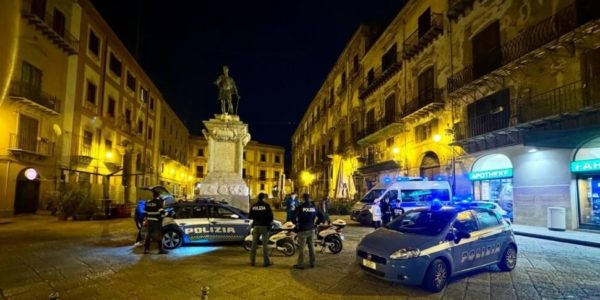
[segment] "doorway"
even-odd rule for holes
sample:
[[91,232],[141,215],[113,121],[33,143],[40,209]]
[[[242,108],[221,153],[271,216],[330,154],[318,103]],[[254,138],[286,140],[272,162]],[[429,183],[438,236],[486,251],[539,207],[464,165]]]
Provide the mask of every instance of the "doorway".
[[16,190],[15,189],[14,214],[28,214],[35,213],[37,210],[39,201],[40,181],[39,176],[34,168],[26,168],[21,171],[17,177]]

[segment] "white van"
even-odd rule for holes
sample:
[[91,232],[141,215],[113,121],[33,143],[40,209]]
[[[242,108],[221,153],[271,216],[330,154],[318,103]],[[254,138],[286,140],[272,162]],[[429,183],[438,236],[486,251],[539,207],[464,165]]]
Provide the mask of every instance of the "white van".
[[369,208],[375,201],[379,202],[386,198],[390,199],[390,205],[395,215],[403,214],[406,211],[419,207],[430,206],[433,200],[439,200],[444,204],[450,203],[452,196],[450,185],[447,181],[431,181],[418,177],[397,177],[395,181],[388,183],[380,183],[367,192],[365,196],[353,206],[351,218],[363,224],[371,224],[372,218]]

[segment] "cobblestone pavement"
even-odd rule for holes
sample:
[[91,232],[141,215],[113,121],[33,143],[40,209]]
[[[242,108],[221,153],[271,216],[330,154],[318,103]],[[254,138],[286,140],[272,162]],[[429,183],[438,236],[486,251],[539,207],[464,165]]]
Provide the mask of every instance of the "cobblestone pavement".
[[373,229],[356,226],[350,221],[346,231],[344,249],[341,254],[317,253],[317,268],[304,270],[291,270],[296,259],[274,254],[274,265],[269,268],[248,266],[248,255],[240,245],[188,246],[172,251],[167,255],[143,255],[140,248],[131,247],[135,232],[132,220],[92,221],[87,222],[59,221],[51,217],[19,217],[12,223],[0,225],[0,299],[47,299],[51,293],[58,292],[61,299],[198,299],[203,287],[210,287],[208,299],[339,299],[600,299],[600,249],[523,237],[517,237],[520,249],[517,269],[510,273],[503,273],[494,267],[457,278],[441,293],[429,294],[420,288],[388,283],[366,275],[354,262],[354,250],[361,237]]

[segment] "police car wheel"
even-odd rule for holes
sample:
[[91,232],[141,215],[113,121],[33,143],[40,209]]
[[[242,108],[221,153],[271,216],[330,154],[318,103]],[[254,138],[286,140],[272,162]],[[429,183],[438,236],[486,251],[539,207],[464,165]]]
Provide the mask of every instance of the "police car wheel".
[[252,247],[252,241],[244,241],[243,243],[243,247],[246,251],[250,251]]
[[328,249],[334,254],[341,252],[343,248],[343,244],[339,236],[333,235],[326,237],[325,243],[328,245]]
[[502,259],[498,265],[498,267],[503,271],[507,271],[505,272],[511,271],[516,267],[517,261],[517,251],[515,247],[511,245],[504,251],[502,258]]
[[435,259],[430,265],[425,276],[423,284],[424,288],[432,292],[438,292],[444,289],[446,285],[448,278],[448,268],[445,262],[440,259]]
[[164,249],[173,249],[177,248],[181,246],[183,241],[181,234],[177,231],[173,229],[168,229],[164,232],[162,241]]

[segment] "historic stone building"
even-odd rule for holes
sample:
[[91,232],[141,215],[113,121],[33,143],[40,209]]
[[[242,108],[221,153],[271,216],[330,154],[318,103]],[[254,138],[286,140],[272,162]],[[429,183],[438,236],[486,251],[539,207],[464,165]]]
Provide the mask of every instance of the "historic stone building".
[[7,91],[0,91],[5,97],[0,99],[0,208],[0,216],[15,213],[34,213],[39,206],[45,206],[44,200],[52,195],[56,188],[58,175],[57,164],[61,150],[61,140],[65,133],[60,126],[68,100],[71,96],[66,86],[68,69],[79,50],[79,41],[71,32],[79,23],[71,16],[77,13],[73,8],[73,0],[41,1],[7,1],[2,8],[14,13],[4,20],[18,21],[18,26],[8,26],[14,31],[1,36],[5,37],[18,36],[17,44],[8,42],[2,43],[2,47],[13,45],[10,50],[8,65],[2,65],[13,71],[6,75],[10,80]]
[[190,157],[188,151],[188,146],[190,135],[188,130],[184,123],[180,120],[172,109],[165,103],[161,103],[160,123],[158,137],[160,141],[159,149],[160,157],[159,167],[158,171],[159,179],[157,183],[164,186],[179,199],[186,199],[192,195],[191,185],[193,180],[193,174],[190,173]]
[[[356,186],[363,184],[365,188],[397,176],[419,176],[434,180],[449,180],[457,197],[496,202],[509,212],[517,224],[545,226],[550,213],[564,214],[567,228],[581,228],[600,229],[599,173],[600,169],[600,132],[597,128],[599,42],[598,44],[600,10],[596,1],[498,1],[433,0],[429,1],[409,1],[379,36],[360,61],[361,83],[358,93],[360,112],[359,135],[344,142],[360,145],[358,156],[359,168],[353,172]],[[308,163],[317,151],[312,138],[324,132],[314,120],[315,103],[314,99],[292,139],[294,178],[306,179],[316,194],[327,191],[318,185],[319,174]],[[344,107],[335,105],[333,109],[337,113]],[[335,176],[329,175],[327,180],[340,181]]]

